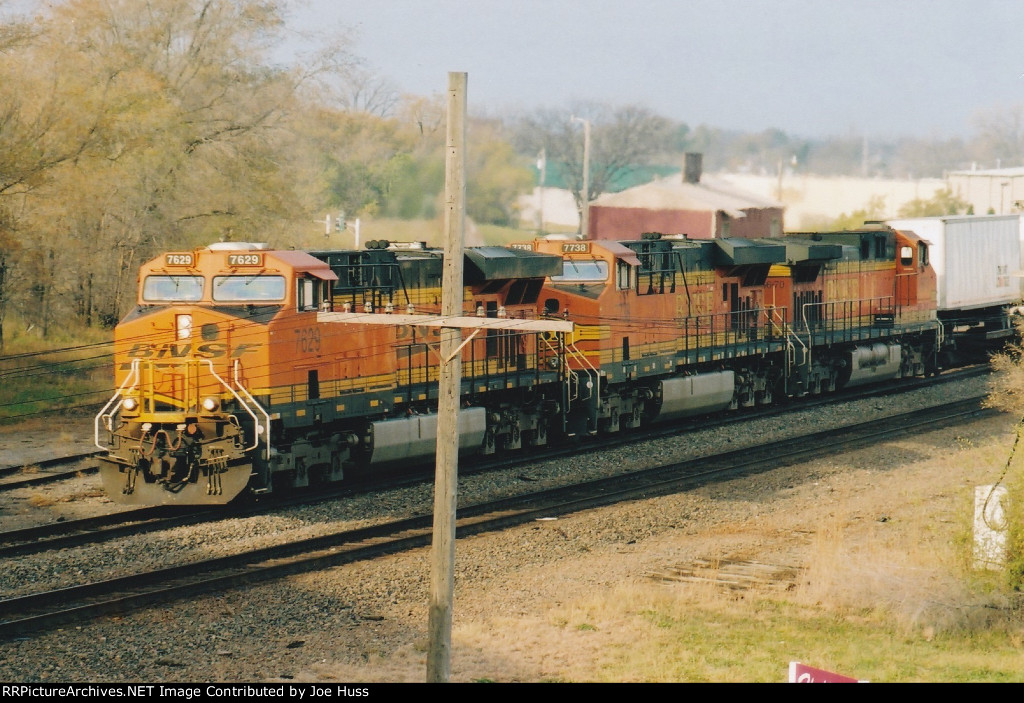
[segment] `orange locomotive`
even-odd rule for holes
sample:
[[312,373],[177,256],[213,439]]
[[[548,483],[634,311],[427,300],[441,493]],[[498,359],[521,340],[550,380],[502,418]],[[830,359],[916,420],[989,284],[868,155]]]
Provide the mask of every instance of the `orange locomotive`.
[[612,432],[657,420],[666,420],[773,401],[776,396],[797,396],[936,371],[943,327],[936,321],[934,273],[927,264],[927,244],[912,233],[883,228],[763,240],[730,239],[690,240],[682,236],[644,235],[641,240],[624,242],[540,240],[519,246],[528,250],[563,255],[563,272],[550,278],[539,301],[545,313],[575,322],[574,340],[581,354],[569,359],[570,372],[591,378],[598,389],[566,421],[575,431]]
[[[280,485],[303,486],[319,480],[340,480],[345,473],[432,455],[436,430],[437,365],[430,348],[437,332],[422,315],[423,324],[334,324],[317,319],[336,310],[378,314],[429,313],[439,310],[441,254],[423,249],[397,250],[383,242],[370,242],[371,248],[356,252],[270,251],[259,245],[220,243],[205,249],[164,254],[141,267],[137,306],[115,329],[116,393],[96,417],[95,442],[106,451],[101,472],[106,490],[117,501],[131,503],[225,503],[244,491],[267,492]],[[536,321],[536,301],[545,276],[560,269],[557,257],[485,247],[467,254],[464,307],[468,315],[495,318],[495,326],[463,348],[463,385],[467,407],[461,414],[462,442],[470,449],[545,442],[548,415],[561,403],[563,375],[559,346],[540,334],[557,337],[557,328]]]
[[370,242],[363,251],[296,252],[225,243],[194,251],[166,253],[141,267],[138,305],[118,326],[115,337],[118,391],[96,418],[96,443],[107,451],[101,471],[111,497],[127,503],[223,503],[240,494],[342,479],[347,475],[429,458],[437,436],[437,333],[441,326],[463,328],[460,446],[463,450],[489,453],[545,444],[550,437],[615,432],[651,423],[935,371],[945,328],[936,318],[936,277],[928,263],[928,243],[909,232],[880,227],[768,240],[695,240],[651,234],[630,242],[539,240],[506,248],[482,247],[465,251],[463,317],[439,317],[442,253],[419,246]]

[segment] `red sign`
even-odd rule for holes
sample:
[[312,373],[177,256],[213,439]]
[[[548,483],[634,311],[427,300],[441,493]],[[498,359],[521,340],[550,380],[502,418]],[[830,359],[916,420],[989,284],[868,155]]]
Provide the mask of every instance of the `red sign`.
[[789,683],[858,683],[863,682],[858,679],[811,667],[802,664],[798,662],[790,662],[789,667]]

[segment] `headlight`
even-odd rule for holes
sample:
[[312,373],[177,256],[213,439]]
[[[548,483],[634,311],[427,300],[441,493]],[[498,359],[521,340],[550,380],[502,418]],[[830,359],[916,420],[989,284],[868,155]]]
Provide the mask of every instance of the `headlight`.
[[130,412],[136,410],[139,404],[137,398],[129,397],[125,398],[122,404],[123,409]]
[[177,339],[187,339],[191,338],[192,330],[192,316],[189,314],[176,315],[176,321]]
[[207,411],[211,412],[217,409],[219,405],[218,399],[212,397],[208,397],[202,400],[201,406]]

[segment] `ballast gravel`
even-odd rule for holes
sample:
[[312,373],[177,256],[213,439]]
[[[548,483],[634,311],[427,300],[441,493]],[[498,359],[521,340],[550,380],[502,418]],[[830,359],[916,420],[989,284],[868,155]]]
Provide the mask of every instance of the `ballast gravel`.
[[[7,682],[244,682],[293,680],[422,681],[430,578],[429,548],[172,603],[0,643],[0,680]],[[542,572],[546,594],[572,591],[610,588],[622,575],[613,563],[642,554],[644,544],[671,535],[692,536],[709,525],[749,521],[767,509],[765,494],[783,499],[805,481],[815,481],[814,473],[800,477],[767,475],[732,481],[726,486],[606,508],[559,520],[534,523],[496,534],[460,539],[457,546],[456,619],[537,618],[535,591],[501,587],[526,571]],[[119,539],[101,545],[8,559],[0,571],[0,597],[4,598],[160,567],[189,563],[255,548],[432,511],[432,485],[428,483],[245,518],[230,519]],[[978,377],[901,394],[822,406],[594,453],[582,450],[578,455],[509,470],[459,477],[459,505],[575,482],[743,446],[872,419],[879,421],[912,409],[984,394],[986,378]],[[47,488],[27,489],[0,498],[1,529],[110,510],[112,505],[98,493],[99,478],[88,476]],[[523,664],[512,643],[498,663],[453,669],[453,680],[537,681],[536,664]],[[477,601],[473,594],[485,591],[503,593],[503,597]],[[33,497],[42,495],[56,503],[32,509]],[[582,572],[581,565],[598,559],[603,566]],[[544,666],[558,670],[557,657]]]

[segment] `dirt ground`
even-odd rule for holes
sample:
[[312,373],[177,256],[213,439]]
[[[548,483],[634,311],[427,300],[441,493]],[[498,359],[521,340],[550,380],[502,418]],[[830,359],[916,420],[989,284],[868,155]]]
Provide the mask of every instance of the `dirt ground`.
[[[608,654],[644,640],[650,633],[622,613],[633,604],[668,596],[699,610],[708,601],[708,587],[656,578],[702,563],[713,563],[712,578],[730,577],[728,561],[757,563],[751,590],[782,584],[793,601],[839,608],[888,608],[897,624],[925,640],[944,630],[967,626],[973,612],[991,612],[990,603],[976,603],[964,583],[965,564],[970,561],[975,487],[1000,481],[1013,441],[1014,419],[1004,414],[955,428],[918,434],[890,443],[790,467],[684,495],[645,500],[504,533],[459,541],[452,661],[452,681],[608,681]],[[352,664],[326,662],[296,678],[348,681],[423,681],[425,663],[423,640],[394,648],[384,643]],[[420,604],[399,599],[393,609],[420,617]],[[718,587],[741,610],[750,600],[735,597],[736,589],[722,585]],[[499,575],[479,564],[504,563]],[[1024,470],[1019,457],[1010,472]],[[570,626],[585,620],[594,628]]]
[[[115,506],[101,491],[99,478],[95,473],[74,481],[64,481],[6,492],[0,496],[0,530],[12,530],[62,519],[72,519],[114,510]],[[0,466],[28,465],[28,472],[34,472],[33,463],[58,456],[87,453],[95,450],[91,418],[82,416],[38,420],[16,425],[0,425]],[[96,462],[82,461],[79,466],[85,466]]]

